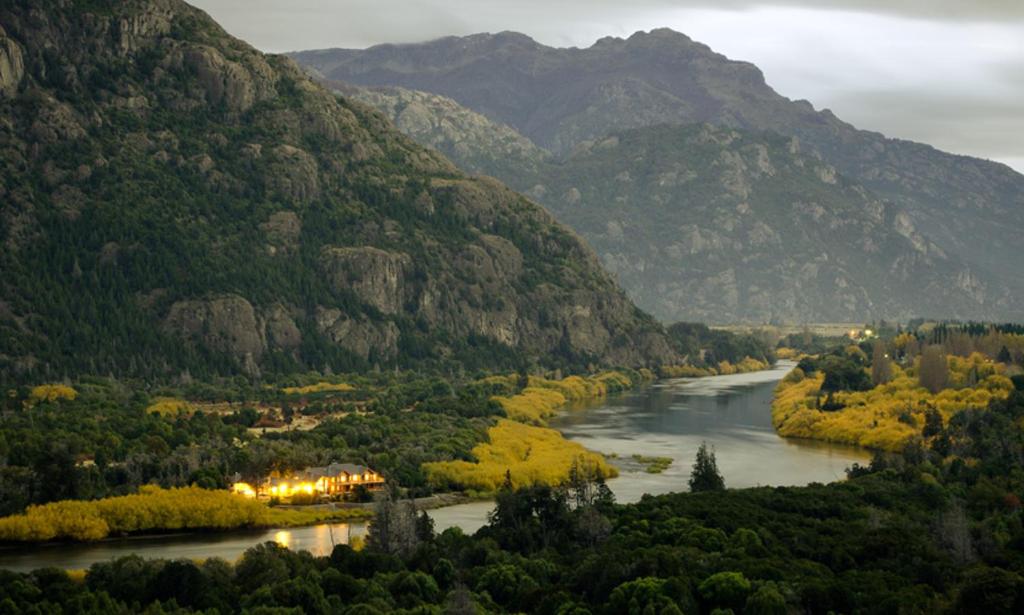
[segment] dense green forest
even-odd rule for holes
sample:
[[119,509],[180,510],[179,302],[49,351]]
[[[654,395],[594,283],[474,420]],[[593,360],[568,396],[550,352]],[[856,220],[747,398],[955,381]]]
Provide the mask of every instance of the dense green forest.
[[250,549],[236,565],[220,560],[145,561],[133,556],[92,566],[82,579],[51,568],[28,574],[0,573],[0,607],[12,612],[136,613],[171,613],[210,609],[221,612],[408,613],[536,612],[541,613],[772,613],[1019,613],[1024,606],[1024,522],[1020,497],[1024,490],[1024,440],[1019,424],[1024,415],[1024,393],[1018,391],[985,409],[960,412],[945,429],[948,438],[960,444],[957,457],[921,448],[898,455],[878,455],[869,467],[853,467],[846,482],[802,487],[707,491],[645,498],[636,505],[616,506],[600,486],[578,481],[564,489],[528,488],[502,491],[488,525],[471,537],[454,528],[435,536],[429,523],[396,501],[381,505],[391,522],[373,533],[362,551],[339,545],[329,557],[317,558],[269,543]]
[[737,334],[718,329],[713,329],[701,323],[691,323],[679,322],[668,327],[667,332],[674,349],[682,356],[688,358],[690,363],[698,367],[708,366],[713,367],[724,360],[736,365],[748,357],[764,363],[773,363],[776,357],[770,336],[754,334]]
[[[347,378],[356,385],[352,391],[289,395],[279,389],[244,385],[236,388],[199,385],[183,390],[162,389],[151,395],[110,380],[92,379],[75,384],[76,398],[33,401],[31,389],[14,389],[4,398],[0,417],[0,516],[21,511],[25,506],[65,499],[88,499],[133,493],[142,485],[228,487],[235,472],[252,481],[276,470],[292,470],[339,460],[369,465],[417,496],[431,491],[420,466],[426,461],[469,460],[471,449],[485,438],[493,417],[505,414],[490,396],[515,391],[506,387],[465,383],[454,387],[447,380],[403,374],[370,375]],[[263,433],[250,427],[270,415],[284,424],[305,415],[319,418],[316,429]],[[155,400],[172,393],[193,400],[186,411],[162,414],[152,410]],[[204,397],[219,403],[201,402]]]

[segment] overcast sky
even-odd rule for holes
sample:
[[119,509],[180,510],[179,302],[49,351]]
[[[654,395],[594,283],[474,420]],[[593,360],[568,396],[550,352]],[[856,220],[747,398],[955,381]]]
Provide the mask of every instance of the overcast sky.
[[418,42],[443,36],[515,30],[553,46],[588,46],[601,36],[627,36],[636,31],[668,26],[676,29],[730,57],[753,62],[765,72],[769,84],[786,97],[809,100],[818,108],[830,108],[841,118],[863,128],[931,144],[944,150],[1002,161],[1024,172],[1024,0],[189,0],[219,21],[231,33],[268,52],[335,47],[361,48],[385,42]]

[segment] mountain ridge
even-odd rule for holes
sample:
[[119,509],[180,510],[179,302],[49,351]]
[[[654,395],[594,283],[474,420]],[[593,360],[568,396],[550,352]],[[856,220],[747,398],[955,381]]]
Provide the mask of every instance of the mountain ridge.
[[[509,46],[491,36],[474,39],[474,49],[464,50],[458,37],[428,43],[326,53],[306,52],[292,54],[300,63],[330,78],[361,86],[396,86],[422,90],[448,97],[483,116],[510,126],[563,159],[580,143],[600,140],[611,132],[664,124],[686,125],[704,122],[725,127],[756,131],[766,130],[798,138],[803,149],[816,151],[842,174],[899,208],[905,228],[925,237],[970,270],[963,280],[984,290],[977,295],[975,314],[999,320],[1021,319],[1024,311],[1007,298],[1024,295],[1024,274],[1014,264],[1024,223],[1018,213],[1024,208],[1024,176],[1001,164],[943,152],[931,146],[886,137],[880,133],[858,130],[828,110],[817,111],[807,101],[791,101],[770,88],[755,65],[729,59],[679,33],[664,29],[625,38],[604,38],[587,49]],[[415,56],[418,73],[404,63]],[[921,303],[919,313],[932,306]]]

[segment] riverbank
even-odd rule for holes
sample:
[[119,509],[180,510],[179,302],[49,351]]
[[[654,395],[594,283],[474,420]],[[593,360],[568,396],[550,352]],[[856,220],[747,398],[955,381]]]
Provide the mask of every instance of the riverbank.
[[22,514],[0,518],[0,543],[37,543],[53,541],[93,542],[115,536],[133,536],[189,530],[206,531],[293,527],[368,518],[373,512],[359,509],[313,510],[292,510],[270,507],[262,503],[225,491],[189,487],[166,489],[146,485],[137,494],[86,501],[66,500],[30,507]]
[[688,378],[699,378],[757,372],[772,369],[774,364],[753,358],[749,356],[734,364],[726,360],[713,365],[702,367],[691,365],[665,366],[660,367],[658,373],[659,377],[665,379]]
[[[716,449],[720,468],[730,489],[768,485],[796,486],[844,479],[844,469],[854,463],[866,464],[871,454],[846,447],[811,441],[797,441],[780,438],[771,427],[770,404],[774,387],[792,365],[786,365],[764,372],[702,379],[661,382],[609,397],[602,402],[559,413],[548,422],[565,439],[608,454],[619,467],[620,477],[607,482],[620,505],[640,501],[643,496],[685,491],[694,450],[703,442]],[[196,530],[74,544],[47,543],[0,549],[0,568],[27,571],[44,567],[79,568],[129,555],[151,558],[200,560],[217,557],[233,562],[251,547],[270,541],[322,556],[330,555],[334,546],[366,534],[367,521],[357,520],[293,528],[251,529],[209,532]],[[485,524],[494,506],[491,501],[477,500],[429,510],[437,532],[457,526],[470,535]],[[660,473],[647,472],[649,466],[632,457],[637,454],[676,459]],[[443,499],[469,497],[473,494],[448,494]]]
[[797,367],[782,380],[776,389],[772,404],[772,422],[780,436],[846,444],[893,452],[902,451],[911,441],[936,435],[956,412],[967,409],[986,409],[994,399],[1006,399],[1014,384],[1000,373],[1002,367],[979,354],[964,358],[950,355],[947,360],[949,386],[933,394],[921,385],[917,367],[892,365],[891,380],[863,391],[822,391],[827,375],[821,371],[807,375]]
[[628,373],[621,372],[605,372],[589,377],[572,376],[558,380],[530,376],[526,387],[514,396],[496,396],[491,399],[501,405],[507,416],[488,429],[488,439],[472,449],[473,462],[461,460],[424,463],[423,469],[432,485],[441,489],[468,489],[480,492],[494,492],[509,479],[514,487],[538,484],[555,486],[566,481],[575,467],[594,475],[610,478],[618,475],[618,470],[601,454],[567,440],[556,430],[545,427],[547,420],[572,403],[583,403],[604,399],[610,394],[628,390],[652,381],[654,375],[646,371]]
[[[487,499],[487,495],[481,496],[457,492],[447,492],[412,499],[411,501],[417,510],[430,510]],[[371,515],[376,502],[331,502],[322,504],[300,505],[276,505],[271,510],[281,510],[301,512],[306,511],[369,511]]]

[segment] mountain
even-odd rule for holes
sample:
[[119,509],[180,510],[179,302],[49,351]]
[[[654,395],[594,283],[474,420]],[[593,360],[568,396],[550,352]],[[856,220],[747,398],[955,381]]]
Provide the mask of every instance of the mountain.
[[532,186],[545,163],[551,159],[550,154],[510,127],[495,122],[457,103],[449,98],[431,93],[395,87],[370,88],[323,80],[322,83],[333,91],[373,107],[392,120],[398,129],[418,142],[438,151],[469,173],[494,176],[511,185]]
[[560,219],[571,221],[602,256],[606,267],[627,284],[636,300],[664,320],[799,322],[810,314],[829,322],[856,322],[866,314],[909,319],[931,305],[968,315],[975,306],[975,296],[958,288],[958,281],[970,271],[926,239],[907,230],[904,216],[815,156],[802,153],[796,140],[771,133],[753,133],[702,124],[682,126],[659,126],[618,132],[595,143],[582,145],[563,163],[550,166],[535,191]]
[[540,207],[492,179],[467,177],[444,158],[401,135],[377,112],[316,86],[290,58],[265,55],[225,33],[208,15],[178,0],[52,1],[45,8],[26,0],[0,6],[0,243],[0,381],[30,380],[87,374],[166,378],[226,374],[268,374],[308,368],[342,370],[391,365],[507,366],[528,363],[645,365],[673,359],[661,326],[628,301],[583,242]]
[[[771,90],[760,71],[749,63],[732,61],[679,33],[664,29],[633,35],[627,39],[605,38],[586,49],[553,49],[517,33],[484,34],[411,45],[383,45],[364,50],[326,50],[292,54],[303,65],[324,78],[365,86],[397,86],[439,94],[512,129],[564,160],[578,145],[604,139],[614,132],[654,126],[704,123],[756,133],[768,131],[797,139],[802,151],[818,155],[838,173],[895,208],[890,229],[933,245],[959,271],[949,282],[953,293],[971,298],[966,302],[954,300],[938,314],[924,296],[892,312],[866,313],[862,317],[897,317],[908,308],[911,312],[948,317],[1012,319],[1024,318],[1024,308],[1016,299],[1024,294],[1024,272],[1016,265],[1024,223],[1024,177],[1004,165],[941,152],[931,147],[856,129],[828,111],[817,111],[807,101],[792,101]],[[890,304],[886,296],[869,296],[871,305]],[[590,240],[596,240],[573,220],[562,217]],[[826,313],[808,313],[801,320],[828,318]],[[898,288],[899,279],[886,279],[887,288]],[[629,281],[619,278],[638,297]]]

